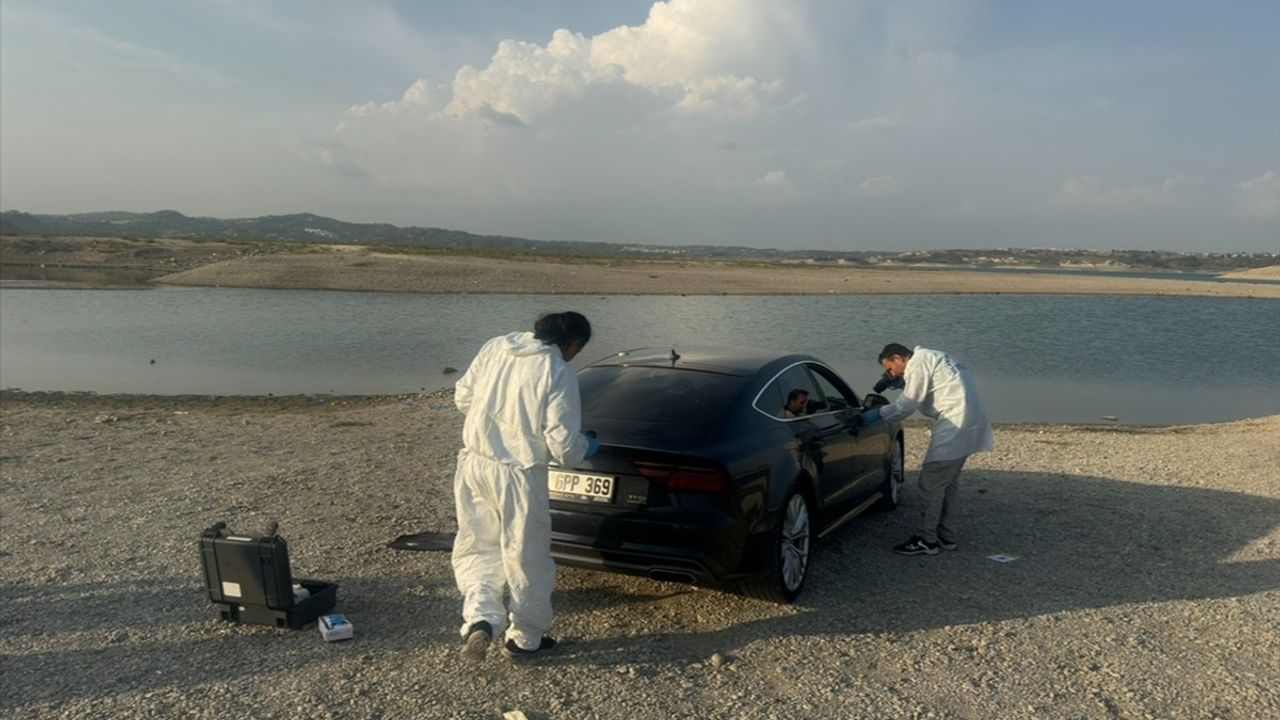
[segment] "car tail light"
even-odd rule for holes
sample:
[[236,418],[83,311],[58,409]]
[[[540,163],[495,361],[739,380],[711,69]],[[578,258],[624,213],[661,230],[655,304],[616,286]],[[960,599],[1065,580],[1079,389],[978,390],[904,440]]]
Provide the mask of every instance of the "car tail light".
[[727,475],[722,471],[717,469],[676,465],[664,463],[643,461],[634,461],[634,465],[641,476],[657,486],[668,491],[703,492],[722,492],[727,486]]

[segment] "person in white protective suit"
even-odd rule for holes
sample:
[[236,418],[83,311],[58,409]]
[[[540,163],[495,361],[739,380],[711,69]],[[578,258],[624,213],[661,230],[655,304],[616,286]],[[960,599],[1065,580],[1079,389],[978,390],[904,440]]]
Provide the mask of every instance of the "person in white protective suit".
[[906,555],[937,555],[939,548],[955,551],[957,544],[959,477],[968,455],[993,449],[993,431],[978,396],[972,376],[964,364],[949,354],[917,346],[912,351],[899,343],[885,345],[878,358],[893,386],[900,386],[903,392],[895,402],[861,413],[860,420],[868,425],[879,420],[892,421],[904,419],[917,411],[933,420],[930,443],[920,474],[919,484],[924,503],[917,535],[893,548],[896,553]]
[[[454,483],[458,530],[451,556],[457,586],[463,597],[463,659],[481,661],[496,634],[505,629],[504,655],[514,658],[533,656],[556,645],[548,633],[552,620],[551,598],[556,570],[550,551],[551,525],[548,488],[548,462],[568,467],[596,453],[596,439],[580,434],[581,410],[578,381],[568,364],[590,339],[591,325],[581,313],[567,312],[545,315],[537,320],[534,332],[516,332],[487,341],[455,386],[455,404],[466,416]],[[509,606],[504,605],[504,590],[510,590]]]

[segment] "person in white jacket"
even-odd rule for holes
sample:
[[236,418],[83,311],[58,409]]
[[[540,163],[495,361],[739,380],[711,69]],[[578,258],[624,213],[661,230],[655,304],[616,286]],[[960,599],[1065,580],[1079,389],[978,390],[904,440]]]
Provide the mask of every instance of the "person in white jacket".
[[906,555],[936,555],[939,549],[956,550],[957,544],[959,477],[968,455],[993,449],[993,431],[978,396],[972,376],[964,364],[947,353],[918,346],[911,350],[897,342],[885,346],[877,358],[887,375],[904,383],[901,394],[895,402],[864,412],[860,417],[867,425],[878,420],[893,421],[908,418],[915,410],[933,420],[930,443],[921,471],[919,485],[925,502],[917,534],[893,548],[896,553]]
[[[552,623],[551,596],[555,579],[555,565],[550,553],[551,525],[548,488],[548,462],[568,467],[595,453],[597,441],[580,433],[581,411],[578,381],[568,364],[591,338],[591,326],[585,317],[575,311],[545,315],[537,319],[534,332],[516,332],[488,340],[455,386],[455,404],[466,416],[454,483],[458,530],[451,556],[457,586],[463,597],[462,657],[473,662],[483,659],[496,633],[505,629],[504,653],[511,658],[528,657],[552,648],[556,641],[546,634]],[[510,592],[509,606],[504,605],[504,589]]]

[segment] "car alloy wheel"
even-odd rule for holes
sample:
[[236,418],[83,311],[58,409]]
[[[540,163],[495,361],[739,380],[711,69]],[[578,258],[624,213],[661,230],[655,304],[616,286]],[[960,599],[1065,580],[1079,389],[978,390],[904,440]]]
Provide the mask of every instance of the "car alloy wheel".
[[881,497],[877,507],[882,510],[893,510],[897,508],[901,500],[902,488],[905,482],[905,476],[904,455],[902,439],[899,437],[894,439],[891,454],[886,460],[885,467],[885,479],[880,491]]
[[892,500],[895,506],[900,502],[902,487],[905,481],[905,475],[902,443],[900,439],[895,439],[891,464],[889,481],[890,485],[889,489]]
[[781,579],[788,594],[794,594],[798,592],[804,581],[808,565],[811,536],[811,529],[808,503],[803,494],[796,493],[791,496],[785,511],[781,535]]

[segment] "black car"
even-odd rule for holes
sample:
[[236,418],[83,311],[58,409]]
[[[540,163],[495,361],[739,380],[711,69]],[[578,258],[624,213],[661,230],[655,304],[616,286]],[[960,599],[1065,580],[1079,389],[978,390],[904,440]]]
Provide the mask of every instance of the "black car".
[[[584,430],[594,431],[601,445],[598,455],[571,468],[550,467],[552,554],[562,564],[647,576],[655,579],[726,587],[768,600],[788,603],[800,595],[813,543],[870,507],[895,508],[903,479],[903,438],[899,424],[880,422],[864,427],[855,420],[861,409],[886,403],[880,395],[859,396],[828,366],[812,356],[749,350],[697,349],[635,349],[597,361],[579,372]],[[809,398],[796,417],[785,409],[793,390],[803,390]]]

